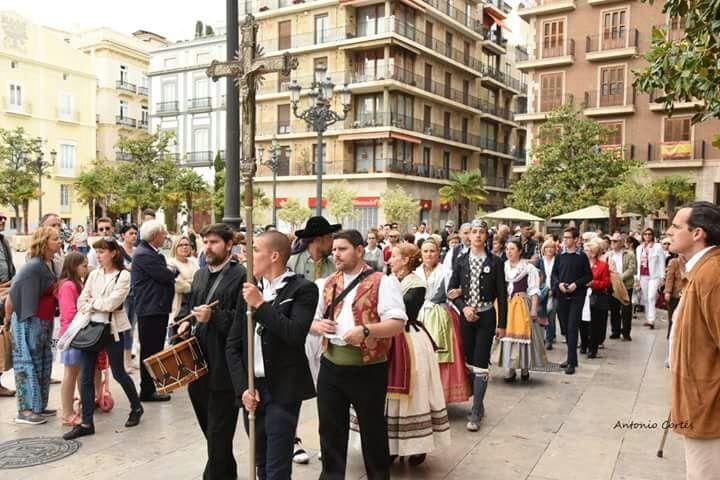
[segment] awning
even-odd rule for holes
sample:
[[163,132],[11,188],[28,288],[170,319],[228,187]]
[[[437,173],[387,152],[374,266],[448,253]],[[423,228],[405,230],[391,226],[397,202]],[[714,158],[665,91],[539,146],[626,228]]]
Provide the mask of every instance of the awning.
[[609,218],[609,211],[608,207],[597,205],[591,206],[578,210],[554,217],[553,220],[586,220],[605,219]]
[[544,221],[544,219],[523,211],[509,207],[502,209],[486,215],[482,218],[496,219],[503,220],[526,221]]
[[339,141],[345,141],[368,140],[381,139],[390,137],[390,131],[383,131],[381,132],[359,133],[341,135],[338,137]]
[[390,137],[396,139],[416,144],[421,144],[422,142],[423,141],[413,136],[395,132],[390,132]]
[[495,22],[500,27],[508,32],[512,32],[512,31],[507,25],[504,21],[505,19],[506,18],[498,14],[495,10],[489,9],[485,9],[485,13],[487,13]]

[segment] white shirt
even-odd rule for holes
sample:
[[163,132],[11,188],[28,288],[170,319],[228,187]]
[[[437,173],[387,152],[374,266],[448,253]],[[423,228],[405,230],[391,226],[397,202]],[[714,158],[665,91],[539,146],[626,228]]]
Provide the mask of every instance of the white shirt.
[[714,247],[710,246],[711,247],[707,247],[693,255],[686,263],[685,268],[688,274],[694,267],[702,258],[704,255]]
[[551,287],[551,281],[552,271],[554,267],[555,255],[548,261],[546,257],[542,256],[543,261],[545,276],[545,284],[549,290]]
[[423,240],[423,241],[429,238],[430,234],[426,232],[425,233],[417,232],[415,235],[416,244],[418,240]]
[[623,257],[624,251],[620,250],[622,251],[618,252],[613,251],[612,256],[615,266],[615,271],[618,273],[623,274]]
[[[270,281],[263,277],[262,280],[262,290],[263,300],[266,302],[273,302],[277,295],[277,291],[281,289],[285,284],[286,279],[295,275],[294,271],[288,270],[271,281]],[[260,378],[265,378],[265,373],[264,360],[262,348],[262,341],[256,327],[254,335],[254,365],[255,377]]]
[[[393,276],[383,275],[380,284],[377,311],[381,321],[393,319],[405,322],[407,318],[399,280]],[[357,286],[346,295],[343,300],[341,310],[335,313],[335,320],[337,324],[335,336],[330,337],[331,343],[340,346],[347,345],[341,338],[355,326],[355,322],[352,307],[355,297]],[[315,320],[322,320],[327,306],[321,291],[315,316]],[[344,274],[344,285],[349,285],[361,272],[352,275]],[[341,290],[336,293],[341,294]]]

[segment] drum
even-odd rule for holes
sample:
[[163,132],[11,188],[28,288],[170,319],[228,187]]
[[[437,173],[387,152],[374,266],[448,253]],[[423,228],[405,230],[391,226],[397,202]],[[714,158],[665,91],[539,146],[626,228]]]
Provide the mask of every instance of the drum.
[[194,381],[208,373],[207,365],[196,338],[192,337],[147,358],[143,362],[155,385],[157,392],[161,394],[166,394],[178,389]]

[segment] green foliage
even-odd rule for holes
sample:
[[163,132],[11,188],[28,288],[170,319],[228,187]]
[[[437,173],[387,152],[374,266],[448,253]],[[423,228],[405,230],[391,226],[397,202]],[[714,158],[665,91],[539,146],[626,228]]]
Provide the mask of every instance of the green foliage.
[[79,201],[87,203],[92,224],[95,225],[95,211],[93,207],[96,203],[100,206],[103,216],[107,216],[107,211],[112,201],[113,195],[117,193],[119,181],[118,169],[102,161],[98,161],[93,164],[91,168],[82,172],[78,177],[74,186]]
[[464,171],[457,173],[452,173],[450,177],[451,184],[441,187],[438,191],[440,201],[444,203],[452,202],[458,205],[460,223],[465,222],[468,218],[470,208],[471,204],[481,204],[485,202],[487,193],[483,176],[479,170],[473,171]]
[[530,211],[544,218],[550,218],[566,212],[586,207],[598,203],[606,193],[638,163],[622,158],[615,151],[599,149],[610,132],[595,121],[585,119],[572,105],[565,105],[548,115],[546,122],[540,127],[540,135],[552,140],[535,147],[531,153],[536,161],[513,187],[513,191],[506,202],[509,206],[526,211]]
[[664,209],[667,216],[670,220],[675,216],[678,206],[690,201],[694,199],[695,195],[694,188],[688,177],[680,175],[670,175],[655,180],[652,184],[658,201]]
[[37,198],[42,193],[38,191],[38,175],[46,176],[51,162],[39,168],[35,161],[41,152],[41,139],[30,137],[25,131],[23,127],[18,127],[13,130],[0,129],[0,204],[7,204],[12,205],[16,218],[21,218],[20,211],[22,207],[25,211],[23,225],[18,228],[19,233],[27,233],[28,229],[27,207],[30,200]]
[[170,191],[179,195],[185,202],[185,207],[187,211],[188,219],[188,223],[193,229],[195,228],[193,216],[193,200],[198,197],[208,195],[209,193],[209,187],[203,178],[193,170],[188,168],[181,168],[178,172],[173,182],[169,187]]
[[[693,117],[694,122],[710,117],[720,118],[720,91],[717,86],[720,75],[720,5],[717,0],[666,0],[663,7],[663,12],[671,17],[686,17],[685,36],[681,39],[668,39],[664,28],[654,28],[650,47],[644,56],[649,65],[645,70],[636,73],[635,86],[646,93],[657,89],[665,94],[657,100],[664,102],[666,110],[672,113],[672,105],[674,101],[688,101],[694,98],[704,100],[706,106]],[[655,0],[643,0],[652,4]],[[720,142],[720,137],[715,140]]]
[[279,219],[291,226],[291,230],[295,230],[298,226],[303,224],[312,214],[311,209],[302,205],[297,198],[288,198],[286,202],[282,206],[282,208],[278,210],[277,215]]
[[328,213],[334,218],[336,223],[344,223],[345,220],[358,218],[359,213],[355,209],[353,203],[353,199],[357,196],[357,192],[349,187],[348,182],[342,182],[333,184],[327,188],[326,192],[327,198],[327,205]]
[[397,223],[403,225],[416,221],[420,208],[419,201],[413,198],[400,186],[395,186],[386,190],[380,199],[379,204],[384,213],[386,223]]

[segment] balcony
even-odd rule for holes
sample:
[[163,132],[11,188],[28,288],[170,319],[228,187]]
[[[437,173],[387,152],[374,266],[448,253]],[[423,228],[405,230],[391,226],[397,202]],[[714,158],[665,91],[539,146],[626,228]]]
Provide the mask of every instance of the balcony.
[[493,83],[497,86],[505,87],[520,93],[522,84],[520,80],[514,77],[507,72],[503,72],[491,65],[483,64],[483,71],[484,75],[481,81]]
[[638,43],[639,33],[637,29],[632,29],[628,31],[612,32],[606,32],[601,35],[586,36],[586,60],[591,61],[603,61],[630,57],[638,55]]
[[482,35],[484,40],[483,47],[487,48],[492,51],[500,55],[505,55],[508,40],[502,36],[502,30],[498,27],[494,29],[483,27]]
[[541,44],[534,55],[529,56],[527,60],[517,62],[515,67],[521,70],[529,70],[545,68],[566,66],[574,64],[575,48],[575,43],[573,39],[568,40],[568,41],[556,44],[552,46],[548,46]]
[[179,101],[165,101],[156,103],[156,115],[160,116],[173,115],[177,115],[179,112]]
[[[665,93],[658,90],[652,91],[649,96],[649,108],[651,111],[662,112],[666,111],[664,101]],[[692,99],[687,101],[677,101],[673,102],[673,111],[680,110],[694,110],[704,107],[704,100]]]
[[652,168],[685,168],[702,167],[707,154],[707,145],[705,141],[698,142],[694,143],[690,141],[680,141],[678,142],[664,142],[647,145],[647,167]]
[[56,108],[56,115],[59,122],[73,123],[75,124],[80,123],[81,119],[80,111],[70,111],[58,108]]
[[586,91],[584,95],[583,112],[588,117],[596,116],[613,115],[631,114],[635,112],[635,90],[631,87],[625,88],[621,87],[610,87],[600,92],[596,91]]
[[512,10],[512,6],[507,2],[503,0],[484,0],[483,7],[491,9],[496,13],[503,18],[510,14]]
[[601,6],[608,5],[622,1],[627,1],[625,0],[588,0],[588,4],[592,6]]
[[204,112],[212,110],[212,101],[211,97],[200,97],[196,98],[188,99],[187,106],[187,112]]
[[147,130],[149,127],[149,122],[146,120],[139,120],[137,126],[137,128]]
[[495,176],[484,176],[485,182],[486,187],[505,189],[509,189],[511,182],[507,177],[499,176],[501,177]]
[[572,11],[576,8],[575,0],[530,0],[525,4],[520,3],[518,10],[518,15],[527,22],[534,16],[553,14]]
[[515,121],[529,121],[544,120],[550,112],[562,105],[571,104],[574,102],[574,97],[572,94],[558,95],[543,95],[541,91],[540,94],[534,98],[533,107],[530,111],[524,114],[515,114]]
[[213,160],[214,160],[212,151],[195,151],[187,153],[184,159],[178,163],[182,166],[194,168],[205,167],[209,167],[213,165]]
[[119,152],[116,152],[115,160],[118,161],[132,161],[133,159],[132,155],[130,154],[131,153],[118,151]]
[[7,97],[3,97],[3,105],[5,113],[24,116],[28,116],[32,115],[32,104],[29,102],[23,102],[18,104],[17,102],[11,102]]
[[138,95],[145,96],[149,96],[149,89],[148,87],[140,86],[137,89],[137,91]]
[[[450,179],[450,173],[456,173],[457,170],[422,164],[415,164],[409,161],[392,158],[386,158],[384,159],[376,159],[374,163],[375,165],[375,171],[372,173],[392,173],[411,176],[444,180]],[[354,173],[370,173],[367,171],[361,171],[356,168]]]
[[129,92],[134,94],[138,91],[136,85],[131,83],[124,80],[119,80],[117,81],[116,82],[116,89],[123,91]]
[[116,116],[116,124],[121,126],[122,127],[136,128],[137,126],[137,120],[135,119],[123,116]]
[[631,160],[635,159],[635,145],[631,144],[622,145],[612,144],[608,144],[604,145],[600,145],[600,149],[605,152],[611,152],[617,160]]
[[477,33],[482,33],[483,25],[475,16],[466,14],[463,10],[456,8],[451,1],[445,0],[422,0],[422,1],[463,26]]

